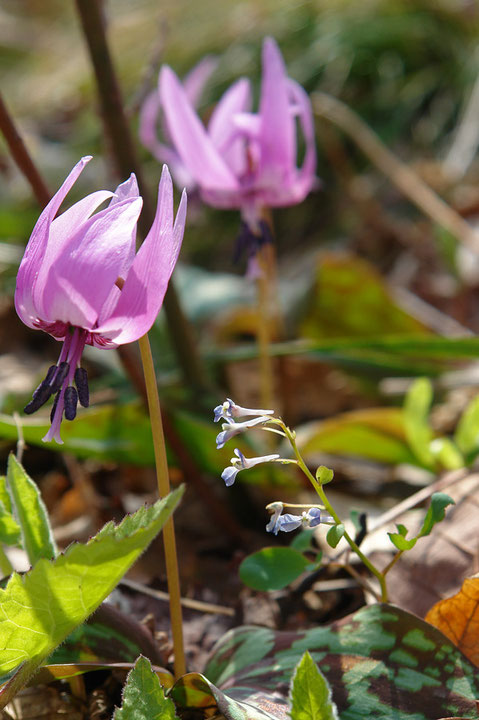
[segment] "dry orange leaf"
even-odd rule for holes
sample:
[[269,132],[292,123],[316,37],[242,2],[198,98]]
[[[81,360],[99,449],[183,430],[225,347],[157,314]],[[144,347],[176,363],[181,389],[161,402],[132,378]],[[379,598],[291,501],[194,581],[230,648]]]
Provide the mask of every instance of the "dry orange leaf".
[[456,595],[438,602],[427,613],[425,620],[443,632],[466,656],[470,661],[479,667],[479,574],[473,577],[465,579],[460,591]]

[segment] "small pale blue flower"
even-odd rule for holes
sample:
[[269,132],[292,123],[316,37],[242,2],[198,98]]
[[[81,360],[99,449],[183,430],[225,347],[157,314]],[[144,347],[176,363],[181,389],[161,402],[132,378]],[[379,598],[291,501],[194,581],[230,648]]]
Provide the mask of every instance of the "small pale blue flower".
[[261,416],[239,423],[230,421],[222,425],[222,431],[218,434],[216,439],[217,449],[221,449],[227,441],[236,435],[252,427],[268,422],[270,418],[267,416]]
[[221,419],[225,420],[229,423],[233,423],[235,418],[238,418],[248,416],[259,416],[272,415],[275,411],[269,410],[245,408],[236,404],[236,403],[228,397],[225,402],[221,405],[216,406],[214,409],[214,421],[217,422]]
[[267,507],[268,510],[273,510],[273,514],[272,514],[268,523],[266,526],[266,532],[272,532],[277,536],[279,529],[279,520],[284,507],[282,502],[276,501],[277,502],[270,503]]
[[234,482],[237,474],[241,468],[237,468],[233,466],[229,466],[223,470],[221,476],[225,483],[227,487],[231,486]]
[[[303,511],[301,515],[297,515],[289,514],[279,515],[276,510],[270,521],[266,527],[267,531],[272,532],[277,535],[278,531],[289,532],[296,530],[300,527],[309,528],[315,527],[321,523],[322,519],[320,508],[313,507],[307,511]],[[328,519],[331,516],[327,515]]]
[[231,460],[231,466],[228,466],[223,472],[221,476],[227,486],[231,486],[234,482],[239,471],[243,469],[248,469],[258,464],[277,460],[280,456],[277,454],[273,454],[265,456],[261,456],[254,458],[246,458],[240,450],[236,448],[234,451],[235,455]]

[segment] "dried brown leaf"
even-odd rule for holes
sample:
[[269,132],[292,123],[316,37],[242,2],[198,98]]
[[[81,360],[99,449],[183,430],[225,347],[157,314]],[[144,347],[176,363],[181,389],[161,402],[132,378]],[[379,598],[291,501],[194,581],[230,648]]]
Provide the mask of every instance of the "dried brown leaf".
[[475,665],[479,667],[479,576],[475,576],[464,581],[460,590],[456,595],[438,602],[428,612],[425,619],[444,633]]

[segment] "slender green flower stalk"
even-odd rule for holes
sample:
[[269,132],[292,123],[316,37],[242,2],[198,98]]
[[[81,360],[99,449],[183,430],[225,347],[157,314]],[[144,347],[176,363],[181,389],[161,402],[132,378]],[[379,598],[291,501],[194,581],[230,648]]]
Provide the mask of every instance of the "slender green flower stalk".
[[[147,334],[138,340],[139,344],[146,386],[154,449],[158,489],[160,498],[165,497],[170,491],[169,474],[159,398],[153,360],[148,336]],[[174,653],[174,671],[176,680],[186,672],[183,637],[180,587],[173,517],[169,518],[163,529],[163,533],[166,568],[170,608],[170,618],[172,630]]]

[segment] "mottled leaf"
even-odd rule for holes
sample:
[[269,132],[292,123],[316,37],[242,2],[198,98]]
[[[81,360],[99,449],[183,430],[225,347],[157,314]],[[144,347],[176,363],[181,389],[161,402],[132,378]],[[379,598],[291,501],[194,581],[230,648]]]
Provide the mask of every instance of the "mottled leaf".
[[274,547],[267,547],[246,557],[240,565],[239,574],[241,579],[244,584],[256,590],[269,591],[278,590],[287,586],[304,572],[310,561],[294,548]]
[[453,596],[440,601],[433,606],[428,612],[425,619],[444,633],[475,665],[479,667],[479,576],[465,579],[459,592]]
[[290,691],[291,715],[291,720],[339,720],[335,705],[332,701],[331,690],[327,681],[307,650],[294,670]]
[[26,552],[32,566],[41,558],[51,559],[56,556],[57,550],[46,507],[42,499],[37,485],[28,475],[13,453],[8,457],[8,463],[6,480],[14,515],[20,529],[23,548]]
[[149,660],[140,656],[129,674],[123,690],[121,708],[116,709],[112,720],[172,720],[176,717],[175,706],[171,698],[166,698],[158,676],[152,669]]
[[[479,678],[476,669],[442,633],[428,623],[394,606],[379,604],[364,608],[352,615],[330,625],[297,632],[278,632],[252,627],[241,627],[229,632],[217,643],[204,673],[209,680],[232,699],[254,706],[259,695],[262,699],[262,707],[270,716],[286,720],[288,716],[287,693],[293,671],[307,649],[329,683],[341,720],[413,720],[429,720],[454,716],[477,719],[476,699],[479,695]],[[229,720],[235,715],[224,713]]]

